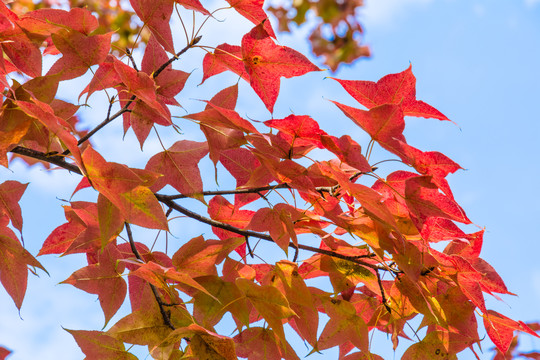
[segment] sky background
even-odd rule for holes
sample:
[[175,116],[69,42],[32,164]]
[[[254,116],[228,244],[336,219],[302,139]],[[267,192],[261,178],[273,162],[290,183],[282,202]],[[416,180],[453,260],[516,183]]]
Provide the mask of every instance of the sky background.
[[[504,302],[488,301],[489,307],[512,318],[525,321],[540,321],[540,234],[540,194],[537,189],[540,178],[540,140],[540,116],[538,110],[540,91],[540,1],[528,0],[365,0],[366,6],[358,13],[365,28],[365,42],[371,46],[372,58],[341,67],[335,76],[345,79],[375,81],[387,74],[403,71],[411,64],[417,80],[417,98],[434,106],[458,125],[431,119],[408,118],[405,134],[408,143],[424,151],[441,151],[466,169],[448,177],[456,199],[476,226],[486,229],[482,257],[494,267],[517,297],[503,296]],[[0,290],[0,344],[15,351],[9,360],[38,359],[83,359],[82,354],[71,336],[61,328],[96,330],[103,328],[103,317],[96,296],[87,294],[68,285],[56,285],[85,264],[83,256],[39,257],[51,275],[30,276],[28,292],[19,317],[11,299]],[[64,221],[62,205],[70,196],[80,177],[60,171],[47,172],[37,166],[27,171],[19,162],[14,162],[10,171],[0,168],[0,181],[15,180],[31,183],[21,202],[24,220],[23,233],[27,249],[35,255],[48,234]],[[274,116],[278,119],[291,113],[312,115],[331,135],[349,134],[361,144],[367,144],[368,137],[327,100],[331,99],[353,106],[358,105],[335,81],[323,78],[332,74],[324,72],[283,81]],[[144,167],[149,156],[161,148],[155,138],[151,136],[141,153],[132,131],[128,132],[123,142],[120,123],[107,127],[94,144],[111,161],[123,161],[134,167]],[[219,90],[235,83],[235,76],[224,74],[210,79],[204,85],[196,87],[202,76],[199,54],[183,58],[176,67],[193,73],[179,100],[186,110],[178,115],[199,111],[202,106],[196,99],[208,99]],[[209,23],[203,30],[204,45],[215,45],[225,42],[238,44],[241,36],[252,27],[228,13],[220,18],[228,21]],[[265,121],[270,115],[246,83],[241,83],[238,110],[242,116]],[[310,50],[302,37],[307,29],[301,27],[292,35],[277,35],[281,43],[305,53]],[[83,116],[89,127],[100,122],[106,111],[97,95],[90,115]],[[400,352],[387,351],[390,345],[384,338],[375,338],[373,350],[387,359],[400,358]],[[204,139],[184,120],[177,120],[187,139]],[[59,92],[66,98],[80,92],[81,84],[69,82]],[[522,343],[524,350],[540,349],[540,341],[524,336]],[[200,172],[211,171],[212,176],[203,176],[206,185],[212,186],[213,170],[207,163]],[[201,233],[200,228],[181,229],[194,236]],[[89,192],[76,196],[75,200],[93,199]],[[481,359],[492,358],[485,346]],[[170,145],[179,138],[165,137],[164,141]],[[301,344],[297,352],[302,358],[306,353]],[[216,8],[215,2],[203,3],[210,9]],[[459,358],[470,359],[473,355],[469,352]],[[121,311],[110,323],[123,316]],[[375,154],[385,159],[384,152]],[[89,77],[81,82],[84,87]],[[336,358],[331,353],[325,358]],[[180,35],[178,48],[182,47]]]

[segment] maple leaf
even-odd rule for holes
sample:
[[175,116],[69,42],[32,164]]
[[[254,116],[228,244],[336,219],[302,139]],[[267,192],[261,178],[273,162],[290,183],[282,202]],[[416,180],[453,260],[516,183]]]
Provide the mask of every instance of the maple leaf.
[[360,103],[370,109],[386,104],[400,105],[404,115],[429,118],[435,118],[441,120],[449,120],[447,117],[431,106],[422,101],[416,100],[416,79],[412,72],[412,64],[406,70],[400,73],[387,75],[382,78],[376,83],[369,81],[355,81],[332,78],[340,83],[349,94]]
[[5,348],[0,346],[0,360],[3,360],[12,353],[11,351]]
[[169,184],[175,188],[178,192],[198,199],[204,203],[205,201],[202,194],[203,186],[198,165],[199,161],[208,153],[208,144],[185,140],[181,140],[172,145],[169,149],[155,155],[147,162],[146,169],[163,175],[156,182],[151,188],[153,191],[157,191]]
[[130,3],[138,17],[148,28],[156,38],[159,43],[170,53],[175,53],[171,30],[169,23],[173,11],[174,1],[166,0],[130,0]]
[[110,46],[112,33],[88,36],[76,31],[68,31],[62,30],[52,34],[52,38],[56,47],[64,55],[52,65],[47,75],[57,74],[61,74],[61,79],[66,80],[75,78],[85,74],[90,67],[104,61],[110,49]]
[[272,208],[260,208],[253,216],[247,228],[257,231],[268,231],[274,242],[287,254],[289,243],[292,238],[294,245],[298,243],[294,229],[292,218],[290,213],[284,204],[278,204]]
[[226,43],[219,45],[215,48],[213,53],[208,52],[203,59],[203,77],[200,84],[204,83],[209,78],[228,70],[232,71],[247,81],[249,81],[249,76],[245,68],[242,60],[243,56],[241,47],[236,45],[230,45]]
[[246,326],[250,323],[249,318],[251,307],[248,306],[247,299],[234,282],[225,281],[217,276],[208,276],[197,277],[197,281],[209,291],[213,296],[209,296],[203,292],[194,293],[194,308],[193,313],[196,320],[200,321],[200,323],[207,327],[216,325],[222,318],[226,312],[230,312],[235,320]]
[[404,354],[402,358],[404,360],[419,360],[433,358],[438,358],[448,360],[457,360],[457,356],[453,353],[449,353],[447,347],[443,343],[440,338],[441,333],[434,331],[427,334],[422,341],[416,343],[409,347]]
[[367,111],[348,106],[331,100],[344,114],[352,120],[369,134],[373,140],[377,141],[382,147],[394,153],[400,154],[400,142],[405,142],[403,131],[405,127],[404,115],[399,105],[385,104],[375,107]]
[[276,45],[271,37],[264,28],[264,22],[255,27],[242,38],[242,56],[245,68],[249,77],[250,85],[261,99],[269,111],[273,112],[274,105],[278,96],[280,85],[280,78],[283,77],[289,78],[303,75],[312,71],[321,71],[318,67],[312,64],[305,56],[290,48]]
[[108,360],[136,360],[137,358],[132,354],[128,353],[125,349],[124,343],[100,331],[94,331],[74,330],[64,329],[73,336],[84,354],[89,358]]
[[248,359],[249,360],[270,360],[281,359],[283,358],[287,360],[300,360],[288,342],[283,346],[277,343],[276,335],[272,330],[259,327],[250,327],[233,338],[237,344],[236,347],[237,355]]
[[124,165],[105,161],[102,156],[90,147],[88,147],[83,154],[84,163],[88,171],[88,177],[94,188],[102,194],[117,207],[124,218],[127,221],[140,226],[165,230],[168,229],[167,220],[160,205],[154,195],[147,186],[152,184],[157,178],[157,174],[146,172],[153,179],[150,184],[131,169]]
[[[212,219],[228,224],[232,225],[240,229],[244,229],[248,224],[255,212],[250,210],[241,210],[232,204],[223,197],[219,195],[216,195],[208,202],[208,213]],[[232,237],[244,237],[242,235],[225,230],[216,227],[212,227],[213,232],[222,240]]]
[[264,10],[263,11],[264,0],[226,0],[237,12],[256,25],[258,25],[263,22],[264,29],[271,37],[276,38],[275,34]]
[[124,265],[117,260],[121,258],[120,252],[117,249],[115,244],[111,243],[104,248],[98,255],[98,262],[78,270],[61,283],[70,284],[86,292],[98,295],[99,301],[105,316],[105,326],[123,303],[127,292],[127,286],[121,275],[124,270]]
[[294,311],[290,307],[288,301],[278,289],[270,285],[264,285],[260,286],[249,280],[241,278],[237,278],[235,282],[238,287],[259,313],[272,328],[282,343],[285,344],[286,342],[282,324],[282,320],[296,315]]
[[18,203],[22,196],[28,185],[29,184],[23,184],[16,181],[4,181],[0,186],[0,216],[7,215],[11,221],[12,225],[22,234],[22,223],[23,221],[20,207]]
[[86,8],[73,8],[68,11],[59,9],[54,9],[42,8],[44,9],[39,9],[26,14],[22,18],[23,20],[27,18],[40,19],[51,25],[56,25],[59,29],[66,28],[79,32],[85,35],[88,35],[98,28],[99,24],[98,19]]

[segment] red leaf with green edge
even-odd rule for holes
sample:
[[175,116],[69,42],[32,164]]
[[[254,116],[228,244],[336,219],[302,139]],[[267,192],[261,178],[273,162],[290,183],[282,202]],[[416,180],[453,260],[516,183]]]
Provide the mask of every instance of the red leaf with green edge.
[[431,106],[422,101],[416,100],[416,79],[412,72],[411,64],[408,69],[400,73],[387,75],[382,78],[377,82],[343,80],[332,78],[340,83],[349,94],[360,103],[370,109],[385,104],[393,104],[402,106],[404,115],[429,118],[435,118],[441,120],[449,120],[447,117]]
[[272,112],[280,90],[280,78],[283,77],[289,78],[303,75],[309,72],[316,71],[320,71],[320,69],[309,61],[304,55],[288,47],[276,45],[271,37],[264,28],[264,22],[255,27],[242,38],[242,56],[246,70],[249,76],[251,86],[263,102],[268,110]]
[[197,142],[186,140],[181,140],[172,145],[169,149],[153,156],[146,165],[146,169],[163,175],[156,182],[150,189],[156,192],[168,184],[175,188],[179,193],[196,198],[204,203],[205,201],[202,194],[203,189],[203,185],[198,165],[199,161],[208,153],[208,146],[206,142]]
[[232,71],[247,81],[249,81],[249,77],[244,66],[242,59],[243,59],[242,50],[240,46],[224,43],[224,44],[219,45],[215,48],[213,53],[208,52],[203,59],[203,77],[199,85],[205,82],[209,78],[228,70]]
[[74,79],[85,74],[91,66],[102,63],[105,59],[110,50],[112,33],[87,36],[76,31],[69,32],[64,30],[58,32],[51,35],[57,49],[61,52],[63,56],[55,62],[48,72],[48,75],[56,74],[60,74],[62,80]]
[[[88,177],[95,189],[102,194],[118,208],[125,220],[136,225],[156,229],[168,230],[167,219],[158,201],[148,187],[157,179],[158,175],[148,171],[138,170],[137,173],[133,170],[124,165],[112,162],[108,162],[98,153],[89,146],[83,154],[84,163],[87,169]],[[140,176],[148,176],[148,180],[144,178]]]
[[54,111],[51,106],[34,98],[33,102],[21,101],[16,101],[16,105],[20,107],[26,114],[35,118],[49,130],[53,134],[58,137],[71,153],[77,164],[84,173],[84,168],[80,150],[78,146],[76,138],[70,133],[72,129],[70,125],[63,119],[55,115]]
[[236,322],[239,322],[245,326],[249,326],[249,318],[251,307],[250,308],[244,295],[233,282],[225,281],[219,277],[207,275],[197,278],[197,281],[211,293],[213,297],[208,295],[203,292],[198,292],[193,295],[194,302],[193,314],[195,319],[201,324],[206,327],[213,327],[220,321],[226,312],[230,312]]
[[369,352],[369,340],[368,327],[361,317],[357,315],[356,310],[352,304],[346,301],[337,299],[333,299],[334,301],[330,300],[324,302],[324,308],[326,313],[330,318],[322,332],[317,343],[317,349],[324,350],[342,344],[346,341],[350,341],[355,346],[365,352]]
[[115,244],[110,243],[98,253],[98,263],[90,265],[76,271],[67,279],[61,283],[70,284],[86,292],[98,295],[99,301],[105,317],[105,326],[124,302],[127,291],[127,286],[122,276],[125,267],[124,264],[118,261],[122,257]]
[[399,141],[405,142],[405,138],[402,133],[405,127],[404,115],[401,109],[398,105],[386,104],[375,107],[368,111],[355,108],[329,100],[341,109],[346,116],[363,129],[376,141],[384,148],[399,155],[400,151]]
[[289,305],[288,301],[278,289],[270,285],[265,285],[261,286],[256,284],[252,281],[242,278],[238,278],[235,282],[238,287],[259,313],[275,332],[282,343],[285,344],[286,340],[283,329],[282,320],[296,315]]
[[9,350],[5,348],[0,346],[0,360],[5,360],[12,352]]
[[318,123],[310,117],[305,115],[300,116],[296,115],[290,115],[283,119],[274,119],[263,122],[266,126],[280,130],[285,133],[291,135],[293,138],[293,144],[296,139],[299,141],[307,141],[315,145],[320,148],[324,148],[321,141],[321,137],[328,134],[322,130],[320,128]]
[[282,292],[284,293],[289,303],[291,308],[298,316],[290,318],[290,324],[300,336],[313,346],[316,347],[317,338],[318,322],[319,317],[318,312],[313,301],[311,293],[299,273],[297,264],[286,260],[276,263],[275,271],[280,281],[280,285],[275,285],[279,288],[283,288]]
[[293,243],[297,244],[297,239],[290,213],[288,213],[286,209],[277,207],[271,208],[260,208],[253,216],[247,228],[255,231],[264,232],[268,232],[275,243],[287,254],[290,241],[292,238]]
[[281,344],[272,330],[260,327],[250,327],[234,337],[236,344],[236,352],[238,356],[252,360],[270,360],[281,359],[283,358],[287,360],[300,360],[300,359],[288,342]]
[[44,21],[48,24],[58,25],[59,28],[66,28],[77,31],[85,35],[88,35],[98,28],[99,25],[98,20],[88,9],[75,7],[67,11],[59,9],[39,9],[26,14],[23,18],[28,17],[36,19],[40,19]]
[[263,10],[264,0],[226,0],[237,12],[250,21],[254,24],[257,25],[264,21],[263,25],[264,29],[271,37],[276,38],[276,36],[272,28],[270,21],[267,20],[268,17],[265,11]]
[[467,224],[471,224],[464,211],[455,201],[441,193],[438,188],[431,180],[431,176],[419,176],[410,178],[405,181],[405,196],[408,207],[412,215],[418,218],[422,224],[428,216],[441,217]]
[[327,149],[337,155],[340,160],[362,172],[369,172],[372,170],[370,165],[364,156],[362,155],[361,146],[357,143],[348,135],[343,135],[342,137],[338,138],[328,135],[321,135],[321,144]]
[[97,208],[102,248],[117,237],[123,229],[124,225],[124,220],[118,208],[103,195],[99,193],[97,203]]
[[103,332],[96,331],[72,330],[64,329],[72,335],[84,354],[85,354],[87,359],[119,360],[136,360],[137,358],[132,354],[128,353],[125,349],[124,343],[119,340],[112,337]]
[[192,324],[187,327],[179,328],[175,329],[163,342],[160,346],[164,346],[175,344],[187,338],[190,339],[189,344],[189,352],[194,355],[199,359],[236,360],[235,348],[233,339],[228,337],[219,335],[196,324]]
[[[172,65],[169,65],[160,73],[158,77],[154,79],[158,87],[157,91],[158,99],[162,98],[166,103],[176,105],[178,104],[174,98],[183,88],[190,74],[180,70],[176,70],[172,68]],[[165,63],[169,60],[168,56],[156,39],[155,36],[151,36],[146,46],[141,65],[141,70],[149,75],[151,75]]]
[[174,5],[174,1],[168,0],[130,0],[130,3],[137,15],[140,19],[156,38],[159,43],[170,53],[174,53],[174,47],[170,24],[169,24]]
[[176,0],[174,1],[187,9],[197,11],[205,15],[211,15],[201,4],[198,0]]
[[492,310],[489,310],[483,314],[483,320],[486,331],[489,337],[500,351],[505,354],[512,341],[514,329],[524,332],[539,338],[540,336],[534,332],[531,328],[521,321],[515,321],[499,313]]
[[433,331],[426,335],[423,340],[412,345],[406,350],[401,360],[423,360],[428,359],[457,360],[456,354],[448,352],[447,347],[440,338],[445,336],[440,331]]
[[37,267],[45,271],[42,265],[25,249],[24,249],[14,233],[9,228],[0,226],[0,281],[7,292],[13,300],[17,308],[20,310],[26,292],[28,272],[27,266]]
[[23,222],[20,205],[18,204],[20,200],[28,185],[29,184],[23,184],[16,181],[6,181],[0,184],[0,215],[7,215],[11,221],[12,225],[20,232],[22,232],[22,226]]
[[227,256],[232,251],[245,242],[242,238],[235,237],[222,240],[205,240],[201,235],[192,239],[182,246],[179,250],[175,252],[172,258],[172,262],[176,269],[194,278],[207,275],[217,275],[216,265],[221,263]]

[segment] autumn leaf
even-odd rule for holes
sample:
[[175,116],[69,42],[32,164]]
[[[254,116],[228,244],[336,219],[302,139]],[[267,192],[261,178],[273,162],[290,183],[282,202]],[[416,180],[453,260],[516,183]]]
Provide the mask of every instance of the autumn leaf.
[[283,77],[289,78],[303,75],[312,71],[319,71],[320,69],[311,63],[305,56],[290,48],[276,45],[271,37],[265,29],[264,22],[255,27],[242,38],[242,56],[245,68],[248,74],[251,86],[263,102],[268,110],[272,113],[280,88],[280,78]]
[[258,25],[264,21],[263,25],[264,29],[271,37],[276,38],[275,34],[264,10],[263,11],[264,0],[226,0],[235,10],[247,19],[256,25]]
[[5,215],[9,217],[13,226],[22,234],[22,223],[23,221],[21,213],[21,209],[18,203],[22,196],[28,185],[29,184],[22,184],[16,181],[4,181],[0,186],[0,215]]
[[84,354],[89,358],[108,360],[136,360],[136,357],[126,351],[123,342],[112,337],[103,332],[96,331],[72,330],[64,329],[73,336]]
[[449,353],[439,337],[440,333],[438,332],[430,332],[425,336],[423,340],[414,344],[407,349],[402,358],[404,360],[417,360],[430,359],[435,358],[445,360],[453,360],[458,358],[454,353]]
[[28,266],[35,267],[45,270],[41,264],[25,249],[24,249],[14,233],[10,229],[6,227],[7,223],[0,227],[0,281],[7,292],[13,300],[17,308],[20,310],[27,289]]
[[92,65],[98,64],[104,61],[110,49],[110,46],[112,33],[100,35],[92,35],[88,36],[76,31],[68,31],[62,30],[51,35],[56,48],[62,52],[63,56],[55,62],[48,72],[48,75],[57,74],[61,74],[61,79],[66,80],[78,77],[86,73]]
[[431,106],[422,101],[416,100],[416,79],[412,72],[412,64],[406,70],[400,73],[387,75],[382,78],[377,82],[344,80],[333,78],[334,80],[338,81],[349,94],[360,103],[370,109],[386,104],[400,105],[404,115],[429,118],[435,118],[441,120],[448,120],[448,118]]
[[269,324],[282,342],[284,344],[286,343],[284,331],[283,332],[282,320],[296,315],[294,311],[291,309],[287,300],[276,287],[268,285],[260,286],[249,280],[241,278],[237,278],[235,282],[239,289],[243,292],[246,297],[253,305],[258,312]]
[[[117,207],[124,218],[127,221],[140,226],[168,230],[167,220],[161,207],[154,195],[147,186],[145,179],[141,178],[138,174],[126,166],[118,163],[106,162],[101,155],[89,146],[83,154],[84,163],[88,171],[88,177],[94,188],[102,194]],[[152,182],[156,180],[156,174],[149,172],[145,172],[155,179]]]
[[167,52],[174,53],[174,47],[171,30],[169,23],[173,10],[174,2],[167,0],[130,0],[130,3],[138,17],[148,28],[156,38],[159,43],[164,47]]
[[243,56],[241,47],[236,45],[230,45],[226,43],[218,45],[215,49],[213,53],[208,52],[203,59],[203,77],[201,81],[201,85],[209,78],[228,70],[232,71],[247,81],[249,81],[249,77],[247,73],[242,60]]
[[233,338],[236,343],[237,355],[248,359],[249,360],[268,360],[281,359],[283,358],[287,360],[300,360],[290,345],[291,344],[285,343],[284,346],[278,343],[277,337],[272,330],[259,327],[249,327]]
[[98,295],[99,301],[105,316],[105,326],[123,303],[127,292],[127,286],[122,277],[124,269],[124,265],[117,261],[122,258],[120,253],[116,248],[116,244],[110,243],[98,255],[98,262],[78,270],[61,283],[70,284],[86,292]]

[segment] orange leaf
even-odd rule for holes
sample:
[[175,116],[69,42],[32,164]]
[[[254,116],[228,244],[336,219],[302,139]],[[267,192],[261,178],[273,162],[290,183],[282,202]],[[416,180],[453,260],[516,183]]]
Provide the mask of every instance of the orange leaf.
[[136,360],[136,357],[126,351],[123,342],[100,331],[94,331],[74,330],[64,329],[74,337],[81,350],[86,356],[87,359],[118,360]]

